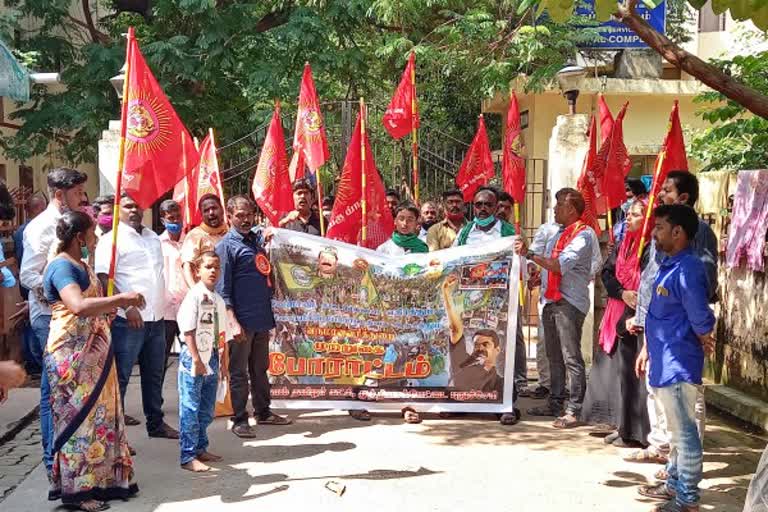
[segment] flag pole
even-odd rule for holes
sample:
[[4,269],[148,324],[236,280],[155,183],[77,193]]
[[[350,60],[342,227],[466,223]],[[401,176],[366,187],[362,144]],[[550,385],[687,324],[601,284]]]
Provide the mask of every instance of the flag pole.
[[215,142],[214,131],[212,127],[209,127],[209,135],[212,145],[214,149],[214,155],[216,159],[216,170],[218,186],[219,190],[218,191],[219,197],[222,204],[222,208],[226,208],[225,199],[223,189],[223,181],[222,181],[218,163],[218,158],[217,154],[218,152],[217,147]]
[[366,190],[366,156],[365,135],[366,131],[365,124],[365,108],[364,99],[362,96],[359,101],[360,107],[360,126],[361,164],[361,209],[362,217],[361,240],[364,244],[367,239],[367,213]]
[[185,229],[189,231],[193,220],[191,214],[190,190],[189,175],[187,164],[185,146],[185,140],[182,133],[181,137],[182,153],[182,158],[183,160],[182,165],[184,169],[184,176],[183,180],[184,184],[185,196],[184,201]]
[[325,236],[326,230],[324,215],[323,216],[322,208],[323,192],[320,177],[322,166],[317,169],[315,179],[316,177],[316,191],[318,207],[319,218],[320,224],[320,230],[321,236]]
[[606,204],[607,222],[607,226],[609,233],[609,239],[611,243],[615,241],[613,230],[613,224],[612,213],[608,199],[607,195],[605,196]]
[[415,55],[414,58],[414,64],[411,68],[412,98],[411,104],[412,148],[412,179],[415,203],[419,206],[419,184],[418,161],[418,130],[416,126],[417,111],[416,100],[415,62]]
[[111,255],[108,277],[107,296],[113,295],[114,291],[114,282],[116,267],[116,259],[117,239],[119,224],[119,211],[122,189],[122,180],[125,155],[126,136],[127,128],[128,99],[131,68],[132,44],[135,36],[133,27],[129,27],[128,31],[126,53],[126,60],[125,64],[126,68],[122,94],[120,136],[116,182],[113,210],[112,238]]
[[638,266],[642,255],[646,241],[646,234],[656,198],[656,185],[659,178],[660,174],[666,154],[666,150],[663,150],[660,154],[656,168],[654,171],[654,176],[645,215],[645,218],[643,224],[643,229],[638,249]]

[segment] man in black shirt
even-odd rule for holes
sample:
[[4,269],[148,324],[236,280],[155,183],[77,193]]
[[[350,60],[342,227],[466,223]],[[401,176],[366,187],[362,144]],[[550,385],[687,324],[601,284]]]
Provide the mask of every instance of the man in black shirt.
[[309,181],[305,179],[298,179],[293,185],[294,210],[287,214],[284,218],[279,221],[279,227],[290,230],[302,232],[318,236],[321,236],[320,216],[312,209],[315,198],[314,191]]

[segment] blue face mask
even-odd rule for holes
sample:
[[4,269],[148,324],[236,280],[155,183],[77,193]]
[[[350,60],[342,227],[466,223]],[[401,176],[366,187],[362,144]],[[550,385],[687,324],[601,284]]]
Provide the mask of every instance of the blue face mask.
[[477,217],[474,218],[474,223],[479,226],[482,227],[487,227],[492,225],[496,220],[496,218],[492,215],[484,219],[481,219]]
[[167,231],[171,234],[179,234],[182,230],[183,224],[181,223],[164,223],[165,227]]

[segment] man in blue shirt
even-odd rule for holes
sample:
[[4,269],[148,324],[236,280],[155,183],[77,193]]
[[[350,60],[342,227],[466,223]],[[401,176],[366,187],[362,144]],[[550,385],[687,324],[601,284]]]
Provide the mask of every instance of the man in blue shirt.
[[[667,466],[668,480],[656,486],[645,486],[640,489],[641,494],[647,497],[669,500],[657,508],[653,512],[698,512],[699,494],[698,485],[702,477],[702,444],[695,420],[696,399],[701,385],[705,351],[711,354],[715,344],[712,334],[716,320],[709,306],[709,283],[704,263],[691,247],[691,241],[695,238],[699,221],[693,209],[684,205],[662,205],[655,210],[654,240],[658,249],[667,255],[660,265],[646,319],[646,342],[649,364],[649,383],[662,406],[666,418],[671,449]],[[640,359],[637,369],[639,375],[646,370]]]
[[229,346],[230,366],[230,386],[234,420],[233,433],[241,438],[254,438],[258,434],[249,424],[247,405],[249,390],[258,425],[286,425],[292,423],[289,419],[274,414],[270,409],[270,386],[267,373],[269,365],[269,341],[270,331],[275,325],[271,304],[272,292],[270,282],[271,265],[263,245],[263,236],[251,231],[255,220],[255,204],[248,198],[238,194],[227,201],[227,211],[232,228],[215,247],[220,259],[222,276],[216,286],[216,291],[223,299],[227,309],[228,320],[234,331],[234,340]]

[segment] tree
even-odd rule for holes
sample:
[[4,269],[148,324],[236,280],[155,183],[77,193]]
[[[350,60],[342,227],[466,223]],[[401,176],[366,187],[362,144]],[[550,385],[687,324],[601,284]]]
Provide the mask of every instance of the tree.
[[[67,90],[56,92],[35,86],[32,103],[12,114],[25,122],[16,135],[0,142],[6,153],[18,161],[49,152],[52,139],[61,147],[61,156],[75,163],[96,160],[96,143],[109,120],[118,116],[119,103],[107,79],[116,74],[124,61],[124,42],[121,36],[129,25],[135,26],[142,51],[182,119],[195,134],[204,133],[211,125],[223,144],[241,137],[269,119],[274,98],[281,98],[287,113],[296,99],[303,62],[311,61],[321,100],[365,98],[371,102],[386,105],[411,48],[417,52],[419,97],[426,124],[462,141],[471,138],[480,98],[504,89],[519,72],[531,75],[530,88],[541,87],[576,50],[578,44],[597,39],[597,31],[548,22],[530,28],[516,12],[516,2],[435,0],[282,0],[255,2],[242,0],[153,0],[149,11],[146,0],[101,1],[102,19],[97,19],[92,0],[6,0],[7,9],[0,15],[0,33],[20,52],[33,58],[37,70],[60,71]],[[18,20],[32,18],[40,28],[29,31]],[[72,4],[85,13],[81,20],[70,15]],[[242,151],[251,154],[258,149],[245,146]]]
[[[725,73],[716,66],[707,63],[686,51],[662,34],[653,29],[636,11],[638,0],[594,0],[597,19],[603,21],[607,20],[614,16],[632,30],[652,49],[659,53],[669,62],[730,99],[735,101],[751,112],[768,119],[768,97],[749,87]],[[768,3],[763,0],[712,0],[712,7],[716,15],[728,11],[735,20],[752,20],[760,30],[768,30]],[[579,0],[521,0],[518,12],[523,13],[535,7],[538,14],[546,11],[556,22],[566,22],[573,14],[575,6]],[[687,0],[694,9],[701,9],[708,0]],[[661,3],[661,0],[642,0],[645,4],[654,7]]]

